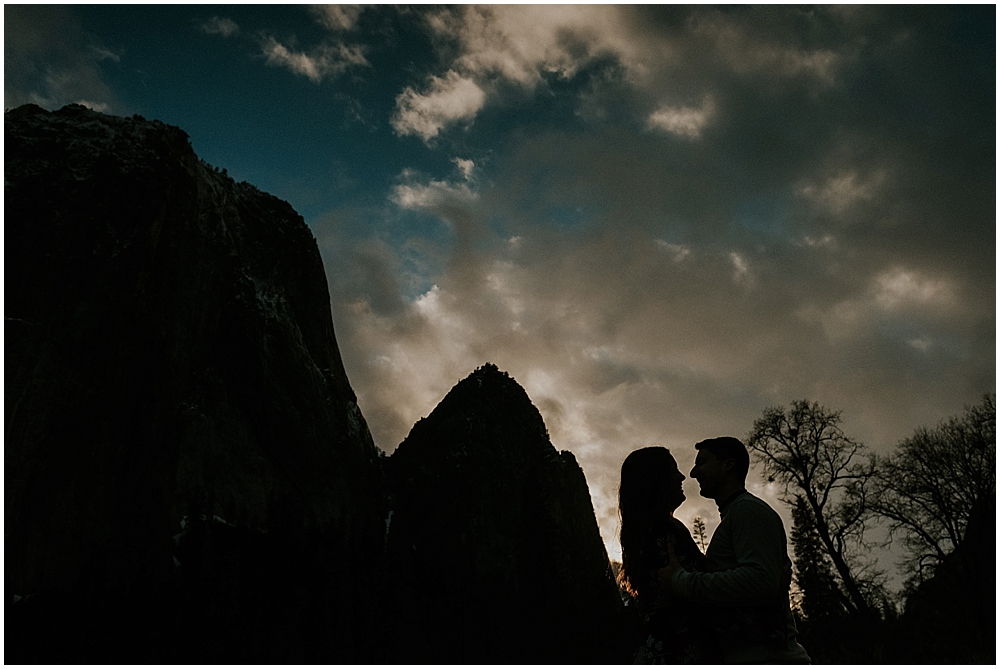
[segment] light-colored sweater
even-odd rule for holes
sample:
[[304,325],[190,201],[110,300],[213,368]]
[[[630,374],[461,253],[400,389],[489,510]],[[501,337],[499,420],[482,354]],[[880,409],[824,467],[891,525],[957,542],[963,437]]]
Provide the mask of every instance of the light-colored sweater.
[[712,604],[725,608],[740,608],[754,616],[762,606],[780,615],[784,612],[788,646],[777,647],[773,644],[724,637],[720,640],[723,646],[724,660],[728,663],[808,663],[810,659],[804,648],[796,642],[797,633],[788,603],[788,590],[781,571],[791,565],[787,553],[785,531],[780,517],[767,503],[746,491],[720,509],[722,520],[715,532],[707,551],[708,571],[700,573],[677,569],[671,582],[673,591],[694,601]]

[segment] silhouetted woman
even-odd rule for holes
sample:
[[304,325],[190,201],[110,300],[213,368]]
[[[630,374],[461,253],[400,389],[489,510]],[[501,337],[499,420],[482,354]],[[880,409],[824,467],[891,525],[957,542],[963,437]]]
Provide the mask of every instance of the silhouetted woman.
[[683,476],[668,449],[661,447],[646,447],[633,452],[623,461],[619,491],[620,541],[622,549],[622,566],[619,576],[620,582],[639,607],[645,621],[645,641],[635,653],[634,662],[640,664],[707,663],[718,661],[708,627],[698,622],[705,617],[697,605],[660,591],[657,582],[657,571],[669,562],[668,546],[672,545],[676,556],[684,568],[696,571],[705,570],[705,558],[693,540],[689,530],[672,515],[685,498],[682,489]]

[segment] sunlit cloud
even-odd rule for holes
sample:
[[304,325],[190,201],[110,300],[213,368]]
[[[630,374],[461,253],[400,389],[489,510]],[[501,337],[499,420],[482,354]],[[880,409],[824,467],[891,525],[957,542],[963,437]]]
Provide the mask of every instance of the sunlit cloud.
[[460,171],[465,180],[470,180],[476,167],[475,163],[471,160],[454,157],[452,161]]
[[[682,44],[682,35],[650,28],[633,7],[604,5],[542,5],[492,6],[469,5],[430,11],[423,19],[446,59],[443,74],[432,74],[423,91],[408,86],[397,99],[397,112],[392,126],[401,134],[414,134],[428,141],[450,124],[471,122],[489,100],[501,95],[501,83],[531,91],[546,84],[553,77],[566,81],[596,62],[616,64],[615,80],[637,94],[658,97],[676,90],[669,84],[678,74],[673,68],[685,53],[716,54],[704,57],[707,62],[714,60],[733,72],[768,77],[804,77],[828,85],[834,82],[846,56],[829,49],[811,49],[788,43],[783,37],[747,29],[752,23],[711,10],[697,12],[690,21],[688,36],[695,44]],[[644,118],[647,128],[697,140],[719,111],[710,95],[695,105],[662,104]],[[584,117],[604,118],[603,105],[589,91],[579,92]],[[460,82],[466,95],[455,95]]]
[[[397,184],[393,189],[390,198],[392,202],[401,208],[416,211],[434,212],[443,205],[451,204],[468,205],[477,199],[477,193],[471,189],[467,183],[457,183],[441,180],[430,180],[425,183],[420,181],[420,176],[410,170],[405,170],[400,176],[401,183]],[[471,160],[469,167],[471,171]]]
[[940,307],[945,307],[955,304],[955,295],[952,285],[946,280],[927,277],[916,271],[897,267],[881,273],[875,277],[873,286],[875,303],[886,309],[892,310],[909,305]]
[[428,142],[437,136],[445,127],[457,123],[470,123],[485,103],[486,93],[471,79],[465,78],[451,69],[442,77],[430,76],[424,92],[420,92],[408,86],[396,99],[396,110],[391,119],[391,125],[400,136],[415,135]]
[[702,131],[710,122],[715,112],[715,106],[711,98],[706,98],[699,107],[674,107],[664,106],[659,108],[650,115],[647,124],[649,129],[668,132],[683,137],[691,139],[698,139],[701,135]]
[[396,110],[392,117],[391,124],[396,133],[402,136],[415,135],[428,142],[435,138],[446,127],[455,123],[470,123],[486,102],[486,93],[471,79],[465,78],[453,70],[449,70],[444,77],[431,76],[423,93],[408,87],[396,97]]
[[481,6],[469,5],[432,14],[428,19],[428,25],[437,36],[458,40],[461,51],[453,66],[471,74],[484,77],[495,76],[529,87],[541,83],[544,73],[552,73],[565,78],[572,76],[583,64],[603,55],[614,55],[629,65],[636,63],[636,45],[621,11],[613,6],[591,5],[562,6],[558,5]]
[[540,85],[551,75],[564,79],[572,77],[583,67],[599,58],[612,57],[628,71],[637,74],[644,71],[643,60],[651,55],[642,51],[640,36],[632,30],[621,8],[601,5],[571,6],[540,5],[494,6],[467,5],[430,12],[425,20],[428,30],[444,45],[457,44],[458,52],[449,62],[447,71],[441,76],[431,75],[423,93],[409,86],[397,99],[397,109],[392,125],[400,135],[413,134],[427,141],[436,136],[448,125],[471,122],[486,103],[489,95],[496,95],[497,83],[503,82],[531,90]]
[[361,14],[365,9],[365,5],[347,5],[335,4],[333,5],[315,5],[310,8],[317,17],[321,24],[331,30],[338,31],[344,31],[354,29]]
[[311,81],[318,84],[325,78],[342,74],[349,68],[370,65],[359,46],[349,46],[341,42],[321,44],[309,53],[290,49],[272,37],[267,37],[264,41],[262,48],[268,64],[288,67],[292,72],[306,77]]

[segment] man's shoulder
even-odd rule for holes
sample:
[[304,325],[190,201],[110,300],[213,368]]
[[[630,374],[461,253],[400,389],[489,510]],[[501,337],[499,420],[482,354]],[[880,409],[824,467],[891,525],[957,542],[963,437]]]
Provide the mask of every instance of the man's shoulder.
[[778,513],[764,500],[756,496],[749,492],[744,492],[732,502],[731,506],[728,510],[727,515],[742,516],[752,516],[760,518],[772,518],[780,520]]

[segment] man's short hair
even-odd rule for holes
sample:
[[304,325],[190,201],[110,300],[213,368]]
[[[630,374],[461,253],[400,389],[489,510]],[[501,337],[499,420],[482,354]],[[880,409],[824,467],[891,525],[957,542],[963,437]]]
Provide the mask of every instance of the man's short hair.
[[696,450],[705,450],[711,453],[719,460],[734,459],[736,466],[736,471],[744,477],[748,474],[750,460],[748,450],[741,441],[733,437],[718,437],[698,442],[695,446]]

